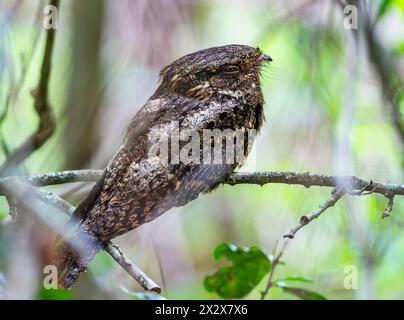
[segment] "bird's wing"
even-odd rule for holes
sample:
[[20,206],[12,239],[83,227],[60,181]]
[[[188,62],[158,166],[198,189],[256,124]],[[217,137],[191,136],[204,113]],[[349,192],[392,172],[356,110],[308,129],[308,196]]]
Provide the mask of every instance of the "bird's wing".
[[201,130],[212,121],[220,126],[219,121],[221,110],[228,111],[232,106],[214,104],[213,108],[217,108],[217,112],[211,112],[212,106],[203,106],[210,112],[199,112],[198,107],[203,109],[199,102],[195,106],[195,99],[188,103],[182,99],[181,109],[173,105],[173,100],[158,99],[158,110],[156,110],[155,100],[149,101],[136,115],[132,122],[125,141],[108,165],[102,187],[86,218],[83,227],[96,233],[103,241],[117,236],[153,219],[165,211],[176,206],[181,206],[196,198],[202,192],[206,192],[215,186],[227,174],[236,166],[232,165],[179,165],[163,164],[158,156],[150,157],[148,153],[150,145],[148,133],[166,134],[171,121],[181,119],[185,127]]
[[126,174],[126,170],[132,162],[140,160],[146,151],[143,145],[144,141],[143,137],[152,127],[163,119],[177,119],[179,115],[178,111],[183,113],[192,108],[192,104],[182,100],[183,106],[180,110],[173,105],[181,102],[166,98],[158,98],[154,99],[150,99],[136,114],[130,123],[124,143],[110,161],[102,176],[87,196],[79,205],[74,212],[73,217],[69,222],[69,226],[77,222],[82,221],[86,218],[88,214],[97,203],[104,203],[105,206],[111,197],[111,189],[114,185],[119,184]]

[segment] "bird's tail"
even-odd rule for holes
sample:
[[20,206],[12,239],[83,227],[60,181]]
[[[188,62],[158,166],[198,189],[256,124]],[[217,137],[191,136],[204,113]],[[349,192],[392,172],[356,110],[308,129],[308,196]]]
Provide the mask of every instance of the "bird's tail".
[[95,255],[103,246],[96,236],[85,230],[80,226],[72,235],[60,240],[56,248],[55,264],[57,268],[59,277],[58,278],[58,284],[59,288],[69,289],[75,284],[82,272],[86,271],[88,265]]
[[[59,276],[59,288],[71,288],[78,279],[81,273],[85,271],[88,265],[95,255],[103,246],[96,235],[85,226],[86,217],[89,215],[101,192],[106,173],[105,169],[103,175],[95,185],[87,196],[76,209],[72,217],[67,223],[65,227],[66,235],[60,239],[55,251],[54,263],[57,268]],[[72,233],[70,230],[74,230]]]

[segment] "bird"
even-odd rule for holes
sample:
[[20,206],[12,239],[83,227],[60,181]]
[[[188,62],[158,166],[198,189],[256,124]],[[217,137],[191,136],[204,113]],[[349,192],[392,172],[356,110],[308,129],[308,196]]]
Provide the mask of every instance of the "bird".
[[[67,232],[58,240],[55,259],[59,274],[58,287],[69,289],[74,285],[98,251],[102,249],[106,242],[151,221],[172,208],[184,206],[201,194],[211,192],[229,175],[243,164],[251,148],[251,142],[264,123],[264,101],[260,80],[261,69],[273,59],[257,48],[246,45],[232,44],[199,50],[179,58],[161,70],[158,88],[145,104],[130,121],[123,142],[109,162],[101,178],[77,208],[68,224]],[[230,139],[211,135],[215,131],[230,133]],[[230,150],[236,153],[240,149],[243,156],[225,158]],[[243,138],[239,148],[233,148],[237,137]],[[185,139],[187,135],[192,138],[192,143]],[[176,133],[181,139],[171,139]],[[214,150],[216,141],[220,146]]]

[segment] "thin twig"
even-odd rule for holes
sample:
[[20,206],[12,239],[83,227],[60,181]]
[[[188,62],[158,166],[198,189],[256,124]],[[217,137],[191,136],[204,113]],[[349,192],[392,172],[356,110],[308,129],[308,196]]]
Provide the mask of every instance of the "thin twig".
[[273,258],[270,271],[269,277],[264,290],[261,293],[261,300],[265,300],[264,299],[268,293],[273,284],[273,278],[275,270],[280,261],[282,257],[288,241],[284,241],[281,249],[279,253],[277,255],[276,252],[277,250],[276,245],[273,254]]
[[298,225],[291,229],[288,233],[284,235],[284,239],[285,238],[293,239],[297,231],[312,221],[317,218],[324,212],[329,208],[335,205],[340,198],[346,193],[345,189],[340,187],[335,187],[337,188],[333,189],[331,197],[316,210],[309,215],[307,216],[305,215],[301,217]]
[[99,180],[102,176],[104,170],[92,169],[86,169],[84,170],[76,170],[64,171],[52,173],[47,173],[39,174],[27,177],[28,183],[38,186],[47,186],[67,183],[82,182],[95,182]]
[[394,195],[389,194],[385,196],[388,198],[388,204],[386,208],[383,212],[382,215],[382,219],[389,217],[391,212],[392,212],[393,208],[394,200]]
[[388,193],[396,195],[404,195],[404,184],[396,184],[380,183],[372,181],[372,184],[367,180],[354,176],[338,176],[318,174],[312,174],[308,172],[304,173],[300,173],[279,171],[271,171],[269,172],[239,173],[235,173],[229,176],[223,183],[232,185],[243,184],[255,184],[262,185],[270,183],[279,183],[293,185],[301,185],[307,188],[312,186],[331,187],[336,187],[340,186],[344,187],[348,190],[356,190],[369,191],[384,195]]
[[129,259],[121,250],[118,246],[109,241],[105,244],[105,249],[123,269],[137,281],[145,290],[155,292],[159,294],[161,293],[161,288],[150,278]]

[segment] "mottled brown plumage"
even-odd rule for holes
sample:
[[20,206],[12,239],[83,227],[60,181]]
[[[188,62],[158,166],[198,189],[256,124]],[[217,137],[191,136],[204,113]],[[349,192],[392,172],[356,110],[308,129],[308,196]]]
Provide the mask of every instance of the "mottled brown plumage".
[[[184,56],[162,70],[160,76],[160,84],[157,90],[131,121],[124,142],[109,163],[102,178],[76,210],[73,222],[78,222],[79,226],[73,234],[67,237],[70,242],[60,246],[58,261],[59,270],[64,270],[59,286],[67,288],[72,286],[97,252],[101,249],[104,242],[123,234],[154,219],[171,208],[182,206],[198,197],[199,194],[210,191],[240,164],[239,162],[217,164],[191,163],[176,162],[170,151],[174,149],[172,141],[169,146],[169,158],[164,162],[160,154],[150,156],[151,141],[157,139],[161,140],[167,136],[173,121],[178,121],[180,130],[191,128],[202,135],[204,129],[239,129],[247,135],[247,129],[259,129],[263,121],[263,98],[260,87],[259,73],[262,63],[272,60],[258,49],[241,45],[230,45],[206,49]],[[187,143],[183,140],[178,147],[182,148]],[[248,153],[248,147],[243,153]]]

